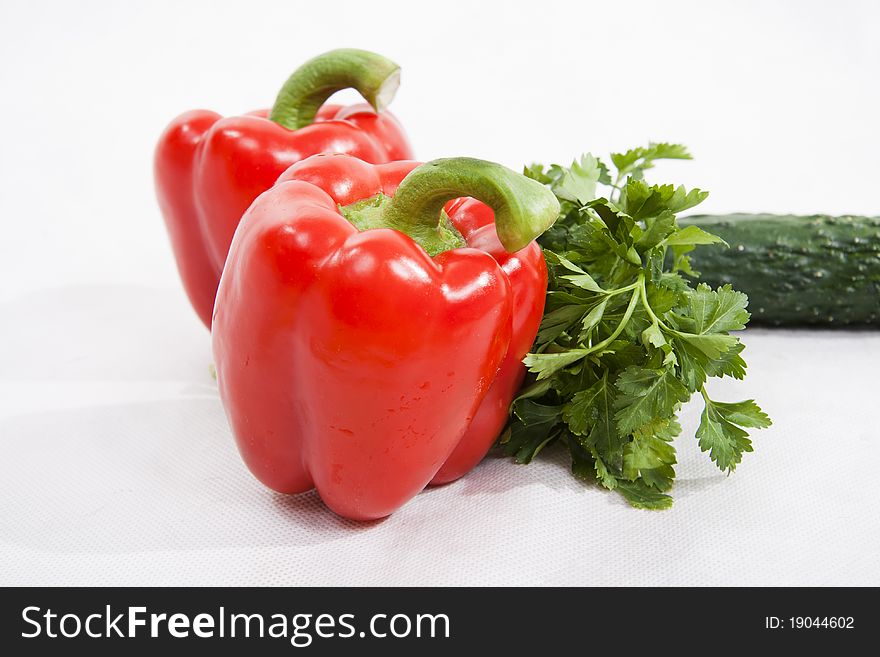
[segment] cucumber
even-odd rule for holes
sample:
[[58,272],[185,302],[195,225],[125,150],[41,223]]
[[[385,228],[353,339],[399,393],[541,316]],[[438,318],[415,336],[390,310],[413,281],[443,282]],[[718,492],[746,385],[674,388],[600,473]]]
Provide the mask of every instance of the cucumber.
[[880,327],[880,217],[811,215],[807,216],[752,214],[691,216],[680,219],[680,225],[693,224],[724,239],[731,246],[717,245],[701,246],[691,253],[692,266],[701,273],[700,280],[715,287],[729,282],[750,297],[751,325],[792,326],[805,325],[835,327]]

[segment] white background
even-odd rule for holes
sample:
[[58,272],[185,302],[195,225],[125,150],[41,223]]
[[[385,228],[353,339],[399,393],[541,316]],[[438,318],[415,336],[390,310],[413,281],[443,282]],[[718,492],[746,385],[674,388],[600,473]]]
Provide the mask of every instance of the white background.
[[208,370],[210,341],[182,294],[151,185],[152,149],[166,122],[185,109],[204,107],[230,114],[268,106],[285,77],[304,59],[337,46],[377,50],[403,65],[403,84],[393,105],[421,159],[468,154],[517,167],[532,161],[567,161],[586,150],[601,154],[658,139],[688,143],[697,161],[662,165],[654,177],[710,189],[705,211],[879,213],[880,12],[874,2],[441,2],[4,2],[0,6],[0,491],[0,584],[880,584],[880,527],[873,490],[880,445],[875,416],[880,337],[874,332],[746,331],[750,375],[744,383],[720,381],[711,390],[719,399],[758,398],[776,424],[755,436],[756,450],[730,479],[717,472],[691,440],[700,409],[686,406],[675,508],[663,514],[630,510],[617,498],[572,480],[561,453],[524,468],[494,457],[457,484],[424,493],[387,521],[362,526],[335,518],[311,495],[289,498],[270,494],[252,479],[238,459]]

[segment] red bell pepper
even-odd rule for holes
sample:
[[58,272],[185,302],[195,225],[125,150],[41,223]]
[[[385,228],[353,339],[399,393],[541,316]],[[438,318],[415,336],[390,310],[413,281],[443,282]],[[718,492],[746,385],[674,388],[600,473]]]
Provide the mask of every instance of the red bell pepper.
[[[212,111],[196,110],[180,115],[166,129],[158,142],[154,166],[157,195],[186,292],[199,317],[209,327],[216,291],[232,236],[243,213],[258,195],[270,187],[290,165],[316,153],[349,153],[374,164],[413,157],[404,131],[393,116],[383,110],[392,99],[399,82],[399,66],[383,57],[362,50],[334,50],[304,63],[284,84],[271,111],[259,111],[243,116],[223,118]],[[323,105],[330,95],[343,88],[354,88],[370,103],[350,106]]]
[[242,455],[253,474],[268,487],[287,494],[316,488],[327,505],[342,517],[374,520],[392,513],[431,482],[445,482],[463,475],[483,457],[507,420],[507,409],[524,373],[520,362],[535,337],[543,311],[547,272],[540,249],[532,240],[556,220],[559,204],[546,187],[496,164],[464,158],[441,160],[418,166],[413,161],[374,165],[346,155],[317,155],[293,166],[247,210],[236,233],[220,283],[213,318],[213,348],[221,397]]

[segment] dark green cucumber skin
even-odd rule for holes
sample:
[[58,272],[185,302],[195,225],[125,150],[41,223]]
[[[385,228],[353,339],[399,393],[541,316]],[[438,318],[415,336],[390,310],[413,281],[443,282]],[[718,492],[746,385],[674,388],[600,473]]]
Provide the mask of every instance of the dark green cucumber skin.
[[724,239],[731,246],[717,245],[698,246],[691,254],[693,268],[701,273],[700,280],[715,287],[729,283],[749,296],[750,325],[781,326],[880,327],[880,217],[811,215],[806,216],[755,214],[690,216],[679,220],[680,225],[694,224]]

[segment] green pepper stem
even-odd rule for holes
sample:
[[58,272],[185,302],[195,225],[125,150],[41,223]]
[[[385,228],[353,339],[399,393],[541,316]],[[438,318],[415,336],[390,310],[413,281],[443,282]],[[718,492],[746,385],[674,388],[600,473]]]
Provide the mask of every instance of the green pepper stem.
[[302,65],[290,76],[281,89],[269,115],[271,120],[291,130],[302,128],[312,123],[319,109],[332,94],[343,89],[350,88],[356,89],[377,112],[382,111],[393,99],[400,82],[400,67],[383,56],[368,51],[353,49],[336,49],[315,57]]
[[470,158],[449,158],[431,161],[416,168],[404,178],[386,209],[385,220],[388,225],[410,235],[431,235],[438,231],[444,205],[450,200],[468,196],[478,199],[492,208],[495,214],[496,233],[507,252],[514,252],[526,246],[556,221],[560,207],[555,195],[544,185],[493,162]]

